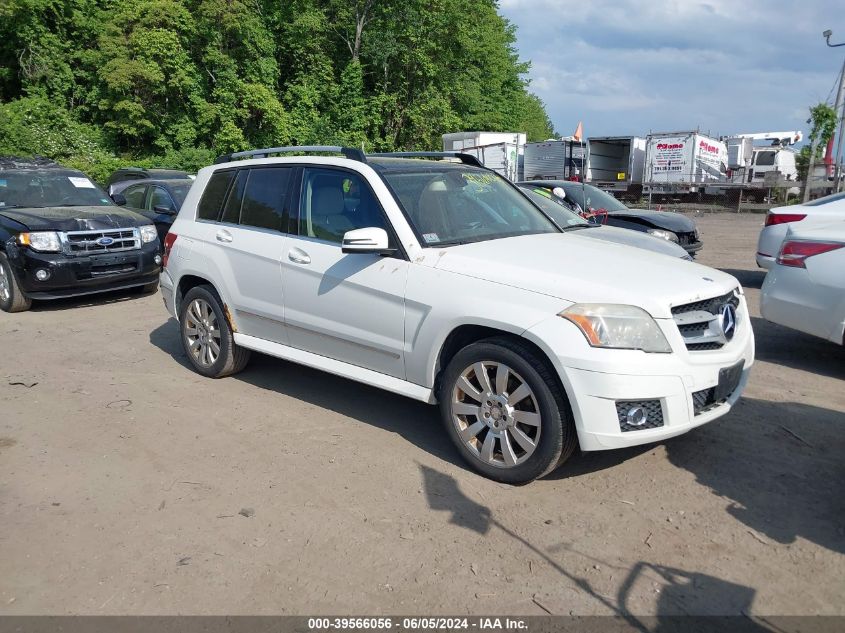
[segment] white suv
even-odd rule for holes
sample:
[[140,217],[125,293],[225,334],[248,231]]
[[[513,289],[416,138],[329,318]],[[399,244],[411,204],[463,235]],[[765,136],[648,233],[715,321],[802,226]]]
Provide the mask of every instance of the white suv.
[[[736,278],[692,262],[584,237],[588,230],[561,229],[513,185],[466,154],[365,155],[358,150],[334,147],[270,148],[224,156],[213,166],[202,169],[166,239],[161,288],[168,311],[178,319],[185,352],[198,373],[219,378],[243,369],[252,350],[300,363],[439,406],[445,426],[464,458],[478,471],[501,482],[524,483],[551,471],[579,447],[586,451],[626,447],[673,437],[727,413],[741,395],[754,357],[754,339],[745,299]],[[309,155],[267,157],[292,152]],[[318,156],[319,151],[343,156]]]

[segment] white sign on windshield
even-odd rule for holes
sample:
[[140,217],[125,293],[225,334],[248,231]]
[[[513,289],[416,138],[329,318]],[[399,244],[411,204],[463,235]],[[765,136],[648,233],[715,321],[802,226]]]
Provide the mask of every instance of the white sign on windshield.
[[68,177],[68,180],[77,188],[95,188],[94,184],[87,178],[83,177]]

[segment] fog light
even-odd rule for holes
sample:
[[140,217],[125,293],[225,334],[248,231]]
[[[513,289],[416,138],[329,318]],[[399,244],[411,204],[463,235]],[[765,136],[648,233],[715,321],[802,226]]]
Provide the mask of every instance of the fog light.
[[50,276],[50,272],[45,269],[38,269],[35,273],[35,277],[40,281],[46,281]]
[[633,406],[626,412],[626,423],[632,426],[643,426],[647,421],[648,415],[645,409],[640,406]]
[[660,400],[641,400],[639,401],[616,401],[615,406],[617,413],[619,425],[622,432],[628,432],[656,428],[664,426],[663,406]]
[[154,258],[156,265],[160,265],[162,262],[162,258],[161,256],[157,254]]

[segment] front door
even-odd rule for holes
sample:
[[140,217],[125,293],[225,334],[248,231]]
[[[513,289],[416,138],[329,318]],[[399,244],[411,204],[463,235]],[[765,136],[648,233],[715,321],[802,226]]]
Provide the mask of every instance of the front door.
[[392,236],[392,230],[365,178],[355,172],[323,167],[305,167],[299,197],[298,234],[288,237],[282,258],[283,280],[285,291],[285,319],[290,345],[317,354],[404,379],[404,296],[409,263],[399,256],[382,256],[374,254],[342,254],[341,247],[342,235],[353,228],[382,227]]

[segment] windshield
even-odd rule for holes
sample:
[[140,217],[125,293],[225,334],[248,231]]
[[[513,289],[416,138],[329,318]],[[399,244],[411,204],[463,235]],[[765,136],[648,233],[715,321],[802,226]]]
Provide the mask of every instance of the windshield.
[[817,199],[809,202],[803,203],[802,206],[822,206],[829,203],[841,200],[845,200],[845,192],[841,192],[822,197]]
[[545,189],[534,189],[521,187],[528,197],[536,204],[556,223],[562,228],[570,226],[594,226],[564,206],[565,204]]
[[758,166],[773,166],[775,163],[776,152],[772,151],[761,151],[756,153],[756,157],[755,164]]
[[382,176],[392,188],[410,220],[422,238],[425,245],[436,246],[489,240],[529,234],[559,232],[555,224],[498,174],[481,169],[445,164],[442,169],[429,166],[417,171],[405,170],[386,170]]
[[113,204],[106,194],[81,172],[51,169],[53,170],[22,170],[16,171],[6,170],[0,171],[0,208],[23,207],[88,206],[109,206]]
[[611,195],[593,186],[584,184],[574,183],[565,183],[564,188],[567,198],[575,202],[585,211],[605,210],[609,212],[628,211],[627,207]]

